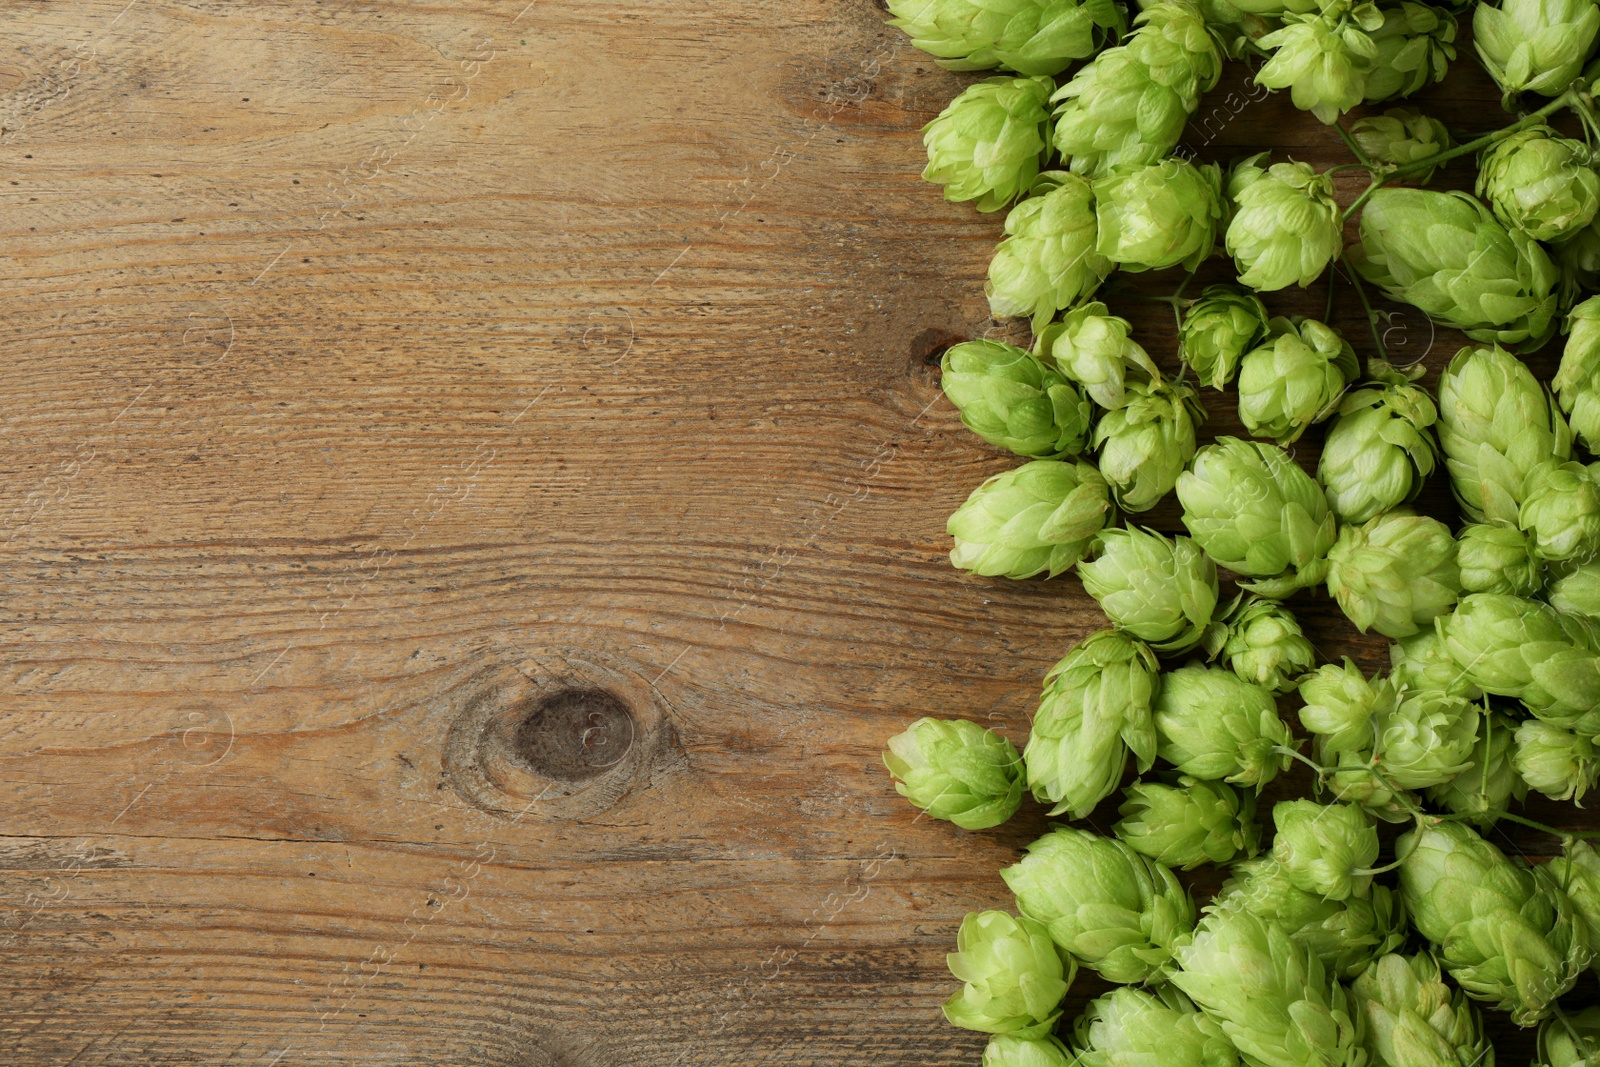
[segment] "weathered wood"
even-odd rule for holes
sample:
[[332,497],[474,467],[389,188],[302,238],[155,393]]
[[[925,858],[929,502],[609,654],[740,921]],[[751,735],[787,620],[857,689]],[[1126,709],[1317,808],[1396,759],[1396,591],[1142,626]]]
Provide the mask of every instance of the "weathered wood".
[[[917,816],[889,790],[877,756],[884,738],[921,713],[976,716],[1022,739],[1042,671],[1102,618],[1074,581],[1006,583],[960,577],[945,562],[944,518],[982,478],[1013,463],[967,435],[936,387],[941,348],[992,328],[980,284],[1000,225],[922,184],[919,128],[969,79],[937,70],[863,0],[774,3],[244,3],[86,2],[0,9],[0,277],[6,298],[0,499],[4,567],[0,854],[0,1046],[11,1064],[311,1063],[525,1065],[974,1064],[982,1040],[941,1023],[945,954],[964,911],[1007,903],[997,870],[1047,822],[1035,809],[996,834],[968,834]],[[1210,97],[1189,143],[1207,159],[1273,140],[1315,163],[1343,159],[1338,141],[1277,98],[1253,101],[1238,71]],[[1427,98],[1441,114],[1487,127],[1494,96],[1481,78]],[[1306,607],[1322,650],[1374,656],[1324,600]],[[1172,361],[1171,322],[1114,296],[1156,355]],[[1286,311],[1321,307],[1316,291],[1274,303]],[[1338,321],[1361,336],[1348,291]]]

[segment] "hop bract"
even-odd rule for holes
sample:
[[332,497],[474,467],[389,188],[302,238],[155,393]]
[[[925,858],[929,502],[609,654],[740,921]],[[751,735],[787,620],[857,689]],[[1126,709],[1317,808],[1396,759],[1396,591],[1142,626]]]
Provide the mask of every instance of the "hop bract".
[[1364,101],[1367,76],[1378,55],[1378,47],[1369,34],[1353,20],[1327,17],[1321,14],[1285,15],[1283,27],[1259,39],[1259,47],[1273,50],[1272,56],[1257,74],[1256,82],[1270,89],[1290,89],[1294,106],[1312,113],[1325,124],[1334,124],[1340,115]]
[[1469,680],[1487,693],[1518,698],[1537,716],[1553,724],[1591,734],[1600,734],[1600,669],[1593,628],[1540,602],[1508,595],[1487,593],[1464,596],[1454,612],[1442,620],[1441,630],[1447,650]]
[[1189,537],[1169,539],[1153,531],[1130,528],[1101,531],[1093,559],[1080,562],[1078,570],[1086,591],[1097,601],[1114,624],[1150,644],[1156,651],[1179,652],[1195,647],[1212,621],[1218,596],[1217,572],[1214,564]]
[[1510,1012],[1517,1025],[1529,1026],[1546,1016],[1557,998],[1569,990],[1591,957],[1587,929],[1575,916],[1570,898],[1550,881],[1548,874],[1515,865],[1498,850],[1462,823],[1445,823],[1409,831],[1398,840],[1401,890],[1415,929],[1435,945],[1441,962],[1468,995]]
[[1219,636],[1215,630],[1207,635],[1208,651],[1221,639],[1219,654],[1241,679],[1264,687],[1275,693],[1286,693],[1297,687],[1300,678],[1315,665],[1315,652],[1292,613],[1282,605],[1269,599],[1250,597],[1242,601],[1228,616]]
[[1121,987],[1091,1002],[1075,1026],[1078,1049],[1075,1067],[1134,1067],[1139,1064],[1159,1063],[1166,1067],[1236,1067],[1239,1056],[1220,1026],[1169,984],[1150,991]]
[[1058,1039],[1049,1035],[1035,1039],[1021,1038],[1008,1034],[996,1034],[990,1039],[985,1048],[980,1067],[1072,1067],[1074,1061],[1072,1056]]
[[1226,248],[1238,267],[1240,283],[1260,291],[1280,290],[1296,283],[1303,288],[1320,276],[1343,248],[1341,211],[1333,196],[1333,179],[1300,162],[1269,164],[1270,153],[1260,153],[1237,164],[1231,172],[1226,192],[1235,209],[1226,232]]
[[1471,756],[1471,766],[1445,783],[1427,789],[1429,799],[1453,813],[1468,816],[1468,821],[1486,831],[1507,812],[1511,800],[1523,800],[1528,788],[1512,764],[1512,755],[1515,724],[1503,713],[1493,712],[1482,716],[1478,738]]
[[1589,842],[1579,839],[1567,839],[1563,844],[1562,854],[1551,860],[1546,867],[1548,882],[1568,897],[1578,917],[1587,928],[1591,948],[1595,947],[1600,936],[1600,855]]
[[955,344],[942,355],[941,389],[961,413],[963,423],[987,442],[1024,456],[1043,458],[1078,454],[1086,444],[1094,409],[1077,388],[1025,350],[1002,342],[983,340]]
[[1526,477],[1517,524],[1528,534],[1532,549],[1541,559],[1559,561],[1590,558],[1600,549],[1600,489],[1583,464],[1548,460],[1529,471]]
[[1503,222],[1541,241],[1556,241],[1573,234],[1590,223],[1600,208],[1600,177],[1589,167],[1590,153],[1582,143],[1561,137],[1547,127],[1534,127],[1514,134],[1483,150],[1476,192]]
[[1010,210],[1005,223],[1006,239],[1001,242],[989,267],[986,291],[992,313],[997,317],[1031,317],[1036,334],[1060,311],[1094,291],[1114,267],[1096,251],[1098,236],[1092,191],[1086,180],[1066,172],[1054,171],[1040,175],[1029,196]]
[[1056,75],[1072,61],[1092,55],[1111,20],[1096,22],[1106,10],[1103,6],[1078,0],[1001,0],[997,3],[974,0],[890,0],[891,23],[905,30],[915,46],[939,58],[940,66],[959,71],[987,69],[1000,66],[1028,75]]
[[1541,463],[1551,460],[1565,461],[1571,457],[1571,432],[1545,391],[1524,364],[1498,346],[1465,349],[1457,353],[1440,378],[1438,438],[1445,455],[1455,498],[1470,521],[1516,525],[1528,474]]
[[1155,706],[1154,719],[1158,737],[1158,755],[1182,771],[1197,778],[1225,781],[1259,790],[1288,765],[1291,758],[1284,750],[1292,745],[1292,736],[1277,714],[1275,699],[1268,689],[1244,681],[1230,670],[1191,664],[1165,674]]
[[1024,782],[1022,761],[1009,741],[971,721],[924,718],[890,740],[882,760],[894,779],[897,791],[929,815],[971,830],[993,827],[1007,820],[1020,806]]
[[1372,629],[1393,639],[1413,634],[1454,605],[1461,588],[1455,541],[1446,525],[1430,517],[1391,512],[1360,526],[1345,526],[1329,554],[1328,588],[1346,614],[1362,632]]
[[1269,313],[1258,296],[1231,286],[1210,286],[1184,316],[1179,336],[1180,354],[1202,384],[1221,391],[1233,380],[1244,354],[1266,336]]
[[1466,592],[1484,592],[1531,596],[1543,586],[1543,563],[1534,556],[1526,534],[1514,527],[1491,524],[1468,524],[1461,529],[1457,541],[1457,561],[1460,569],[1462,589]]
[[1108,519],[1111,508],[1106,483],[1092,463],[1037,460],[985,481],[949,519],[946,530],[957,542],[950,556],[953,566],[983,576],[1005,576],[1020,580],[1046,571],[1051,578],[1078,563]]
[[1044,924],[1057,945],[1109,981],[1126,984],[1161,979],[1171,970],[1173,949],[1187,941],[1193,928],[1194,910],[1187,892],[1167,868],[1135,853],[1122,843],[1079,829],[1060,827],[1029,845],[1024,860],[1001,871],[1023,914]]
[[1465,194],[1387,187],[1374,192],[1362,213],[1360,242],[1349,255],[1361,275],[1381,287],[1389,298],[1414,305],[1441,323],[1461,330],[1474,340],[1535,348],[1553,333],[1558,273],[1546,252],[1528,235],[1506,229],[1483,204]]
[[1047,362],[1053,363],[1068,378],[1082,385],[1086,393],[1103,408],[1114,409],[1128,402],[1126,388],[1129,381],[1156,381],[1161,377],[1146,351],[1130,338],[1131,324],[1125,319],[1110,315],[1104,303],[1092,302],[1075,309],[1040,333],[1036,341],[1035,353]]
[[1536,719],[1529,719],[1516,728],[1513,764],[1520,777],[1531,788],[1554,800],[1580,802],[1594,784],[1599,771],[1593,739]]
[[[1358,120],[1351,125],[1352,136],[1367,158],[1374,163],[1404,166],[1437,156],[1454,146],[1445,125],[1413,108],[1395,108],[1387,110],[1380,116],[1370,116]],[[1438,168],[1430,167],[1414,175],[1414,181],[1426,185]],[[1376,72],[1368,78],[1370,87],[1377,79]]]
[[1027,190],[1038,176],[1041,161],[1048,149],[1046,104],[1054,85],[1049,77],[994,77],[969,86],[938,116],[923,128],[929,162],[922,175],[925,180],[946,186],[944,194],[948,201],[974,201],[979,212],[1000,210]]
[[1338,332],[1316,320],[1275,318],[1270,322],[1269,341],[1244,357],[1239,374],[1239,409],[1242,422],[1252,435],[1275,438],[1281,446],[1297,440],[1306,428],[1329,417],[1337,408],[1349,382],[1360,372],[1353,348]]
[[1390,679],[1395,686],[1409,691],[1432,690],[1477,701],[1483,694],[1482,690],[1468,678],[1461,667],[1450,654],[1436,623],[1435,627],[1395,642],[1390,648],[1392,669]]
[[942,1006],[947,1020],[958,1027],[989,1033],[1004,1033],[1026,1038],[1042,1038],[1050,1032],[1060,1014],[1060,1005],[1077,970],[1072,960],[1063,958],[1042,926],[1027,918],[1016,918],[1002,911],[970,912],[962,922],[958,935],[958,951],[946,957],[950,971],[966,985]]
[[1196,426],[1205,416],[1194,389],[1186,383],[1134,382],[1127,385],[1123,404],[1106,413],[1095,427],[1093,442],[1098,451],[1099,468],[1119,505],[1127,512],[1144,512],[1158,504],[1172,489],[1197,450]]
[[1481,1017],[1476,1007],[1461,993],[1444,982],[1438,961],[1428,952],[1409,957],[1392,953],[1375,961],[1351,986],[1352,997],[1366,1024],[1365,1044],[1374,1067],[1471,1067],[1482,1064],[1493,1067],[1493,1048],[1484,1033]]
[[1529,91],[1552,97],[1561,93],[1576,79],[1593,48],[1600,25],[1600,9],[1590,0],[1503,0],[1498,7],[1486,2],[1477,4],[1473,19],[1473,40],[1486,68],[1507,95]]
[[1131,750],[1142,773],[1154,762],[1157,741],[1152,718],[1152,706],[1160,675],[1158,663],[1150,648],[1125,633],[1104,630],[1088,637],[1052,668],[1045,680],[1044,691],[1023,756],[1029,784],[1036,800],[1053,805],[1051,815],[1067,812],[1074,819],[1084,817],[1119,784]]
[[1272,809],[1276,832],[1273,844],[1273,857],[1283,867],[1292,885],[1328,899],[1341,900],[1369,895],[1372,877],[1370,871],[1380,850],[1377,830],[1360,808],[1345,804],[1322,805],[1310,800],[1281,801]]
[[1550,605],[1560,612],[1587,616],[1600,619],[1600,561],[1589,561],[1575,566],[1569,565],[1566,572],[1550,584],[1547,598]]
[[1285,453],[1272,445],[1223,436],[1198,451],[1189,469],[1175,484],[1186,528],[1208,555],[1224,568],[1256,581],[1243,584],[1264,596],[1279,597],[1325,580],[1328,566],[1326,556],[1337,538],[1337,526],[1321,488]]
[[1593,1067],[1600,1052],[1600,1006],[1586,1008],[1561,1020],[1551,1019],[1541,1024],[1538,1036],[1538,1059],[1533,1067]]
[[1170,158],[1145,166],[1114,169],[1092,183],[1097,215],[1099,254],[1126,271],[1135,272],[1181,265],[1192,270],[1211,253],[1222,214],[1220,169],[1215,165],[1196,166],[1184,160]]
[[1365,1057],[1361,1050],[1363,1027],[1359,1014],[1353,1014],[1345,991],[1309,949],[1291,939],[1281,927],[1245,911],[1212,911],[1198,927],[1192,943],[1178,951],[1181,968],[1171,981],[1211,1015],[1248,1061],[1272,1067],[1362,1067]]
[[1551,383],[1562,409],[1568,416],[1573,433],[1591,452],[1600,446],[1600,297],[1591,297],[1581,303],[1570,312],[1567,323],[1569,333],[1560,364]]
[[1369,681],[1349,658],[1345,657],[1342,664],[1325,664],[1302,680],[1298,689],[1304,703],[1298,714],[1305,729],[1319,736],[1323,744],[1335,751],[1371,749],[1374,740],[1373,717],[1380,705],[1392,705],[1397,699],[1393,686],[1380,676]]
[[1370,34],[1378,52],[1364,82],[1364,99],[1371,103],[1412,95],[1432,82],[1443,81],[1450,62],[1455,59],[1456,17],[1453,12],[1410,0],[1403,1],[1383,11],[1384,23]]
[[1317,473],[1333,511],[1344,523],[1363,523],[1414,499],[1437,463],[1437,448],[1431,428],[1437,421],[1437,407],[1425,391],[1402,380],[1381,382],[1347,394],[1338,407],[1338,413],[1327,434]]
[[1225,784],[1180,776],[1175,784],[1143,781],[1134,783],[1125,791],[1125,800],[1119,808],[1120,821],[1113,827],[1116,836],[1136,852],[1166,865],[1187,870],[1205,863],[1226,863],[1242,853],[1253,856],[1259,846],[1259,830],[1254,821],[1255,798]]

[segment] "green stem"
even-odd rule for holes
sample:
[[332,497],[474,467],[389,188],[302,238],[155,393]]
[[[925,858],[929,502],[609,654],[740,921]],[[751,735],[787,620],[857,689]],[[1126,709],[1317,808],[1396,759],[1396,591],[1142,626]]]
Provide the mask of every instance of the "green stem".
[[1562,838],[1595,839],[1600,839],[1600,831],[1586,831],[1557,829],[1525,817],[1508,812],[1498,814],[1498,818],[1503,819]]
[[1195,267],[1189,270],[1182,282],[1171,298],[1171,305],[1175,319],[1176,326],[1181,335],[1183,323],[1183,315],[1180,305],[1184,293],[1196,275],[1200,265],[1197,263]]
[[1342,254],[1340,261],[1349,272],[1349,276],[1368,321],[1379,359],[1386,363],[1388,362],[1387,352],[1378,325],[1377,315],[1371,305],[1364,288],[1355,269]]
[[[1333,125],[1359,163],[1364,168],[1371,170],[1373,165],[1353,137],[1339,121]],[[1337,167],[1332,170],[1346,169],[1343,167]]]
[[1279,754],[1287,755],[1304,764],[1312,770],[1321,778],[1325,778],[1331,774],[1333,770],[1321,766],[1302,754],[1298,750],[1283,745],[1275,746],[1273,751]]

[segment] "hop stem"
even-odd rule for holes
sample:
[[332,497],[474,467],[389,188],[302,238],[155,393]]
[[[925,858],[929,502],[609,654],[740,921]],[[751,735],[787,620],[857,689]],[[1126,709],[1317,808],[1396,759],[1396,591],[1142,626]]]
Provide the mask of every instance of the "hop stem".
[[1357,273],[1354,267],[1350,265],[1345,257],[1341,255],[1340,262],[1344,264],[1367,319],[1374,342],[1378,358],[1387,364],[1388,357],[1378,325],[1377,315],[1373,308]]
[[1600,839],[1600,831],[1587,831],[1558,829],[1525,817],[1508,812],[1500,813],[1498,817],[1560,838],[1589,839]]
[[[1374,169],[1372,162],[1365,154],[1353,137],[1342,123],[1335,122],[1335,128],[1361,166],[1370,171]],[[1347,168],[1335,166],[1334,171]]]

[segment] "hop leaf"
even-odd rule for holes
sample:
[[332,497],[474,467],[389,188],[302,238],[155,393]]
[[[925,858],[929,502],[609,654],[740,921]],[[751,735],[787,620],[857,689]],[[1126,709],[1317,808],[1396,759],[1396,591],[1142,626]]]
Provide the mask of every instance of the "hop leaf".
[[1183,160],[1170,158],[1144,166],[1114,169],[1093,183],[1098,229],[1097,253],[1126,271],[1135,272],[1183,265],[1191,271],[1212,252],[1222,214],[1220,169],[1215,165],[1198,166]]
[[1046,103],[1054,85],[1049,77],[995,77],[970,85],[942,113],[923,128],[929,162],[922,175],[925,180],[946,186],[944,197],[950,201],[974,201],[978,211],[995,211],[1007,206],[1033,184],[1048,148]]
[[1115,989],[1091,1002],[1074,1027],[1079,1047],[1074,1067],[1133,1067],[1138,1064],[1159,1063],[1167,1067],[1237,1067],[1239,1056],[1219,1025],[1200,1011],[1182,993],[1168,985],[1149,991],[1123,987]]
[[901,27],[911,37],[913,45],[939,58],[940,65],[950,70],[967,71],[1003,67],[1028,75],[1056,75],[1073,61],[1093,54],[1104,35],[1102,31],[1115,23],[1105,5],[1077,0],[890,0],[891,24]]
[[1482,1018],[1475,1006],[1443,981],[1439,962],[1428,952],[1409,957],[1393,954],[1378,959],[1352,984],[1351,995],[1366,1024],[1365,1044],[1375,1067],[1469,1067],[1493,1063],[1493,1049],[1483,1030]]
[[1226,248],[1238,267],[1240,283],[1261,291],[1281,290],[1294,283],[1304,288],[1321,275],[1343,248],[1343,219],[1333,193],[1333,178],[1302,163],[1282,163],[1263,166],[1271,153],[1260,153],[1237,164],[1231,173],[1226,194],[1236,207],[1226,232]]
[[1252,435],[1274,437],[1281,446],[1296,441],[1306,428],[1329,417],[1336,410],[1349,382],[1357,376],[1359,368],[1353,348],[1337,331],[1314,319],[1271,319],[1268,342],[1245,356],[1239,374],[1239,406],[1242,423]]
[[1499,7],[1487,2],[1477,4],[1473,20],[1473,40],[1485,67],[1507,95],[1529,91],[1556,97],[1576,79],[1593,47],[1600,24],[1600,9],[1590,0],[1503,0]]
[[1206,417],[1193,388],[1186,383],[1132,382],[1127,387],[1122,405],[1109,411],[1094,429],[1094,445],[1099,451],[1099,470],[1110,486],[1117,503],[1128,512],[1148,511],[1170,492],[1197,450],[1196,425]]
[[1221,391],[1233,380],[1243,355],[1266,336],[1269,314],[1258,296],[1230,286],[1210,286],[1184,316],[1179,338],[1180,354],[1202,384]]
[[1130,338],[1131,324],[1125,319],[1110,315],[1104,303],[1092,302],[1074,309],[1059,322],[1046,327],[1036,338],[1035,354],[1055,366],[1068,378],[1082,385],[1086,393],[1103,408],[1114,409],[1128,402],[1126,388],[1129,381],[1160,381],[1159,373],[1145,350]]
[[958,935],[958,951],[946,957],[952,974],[966,985],[946,1001],[943,1008],[946,1019],[955,1026],[987,1033],[1003,1033],[1022,1038],[1042,1038],[1050,1032],[1060,1014],[1060,1005],[1077,971],[1073,961],[1059,953],[1043,926],[1025,917],[1020,919],[1000,911],[970,912],[963,920]]
[[1308,800],[1281,801],[1272,809],[1276,832],[1273,845],[1273,858],[1281,865],[1292,885],[1327,899],[1344,900],[1353,896],[1365,898],[1370,892],[1372,876],[1369,872],[1380,850],[1377,830],[1360,808],[1345,804],[1322,805]]
[[[1401,167],[1440,155],[1454,146],[1445,125],[1413,108],[1395,108],[1387,110],[1380,116],[1370,116],[1357,120],[1350,128],[1351,135],[1367,158],[1374,163]],[[1430,167],[1414,175],[1417,184],[1428,184],[1437,167]],[[1369,92],[1383,84],[1378,68],[1368,77]],[[1454,21],[1452,17],[1447,23],[1453,30]],[[1421,6],[1406,2],[1405,7]]]
[[1519,131],[1483,150],[1476,191],[1501,221],[1540,241],[1555,241],[1570,236],[1589,225],[1600,208],[1600,176],[1590,169],[1591,157],[1588,149],[1580,142],[1562,137],[1548,127],[1539,126]]
[[1328,588],[1346,614],[1362,632],[1372,629],[1391,638],[1407,637],[1453,606],[1461,587],[1455,541],[1446,525],[1430,517],[1391,512],[1360,526],[1345,526],[1329,554]]
[[1112,270],[1112,264],[1096,252],[1098,233],[1091,188],[1083,178],[1056,170],[1039,176],[1029,196],[1009,211],[1005,225],[1006,238],[1000,244],[990,264],[986,292],[992,313],[998,317],[1031,316],[1036,334],[1059,312],[1095,290]]
[[1174,785],[1157,782],[1136,782],[1127,789],[1119,813],[1121,819],[1113,828],[1115,835],[1136,852],[1158,862],[1187,870],[1205,863],[1226,863],[1240,854],[1254,855],[1259,845],[1259,830],[1254,821],[1255,797],[1222,783],[1179,776]]
[[1037,460],[990,478],[976,489],[947,522],[947,531],[957,542],[950,556],[953,566],[980,575],[1024,579],[1046,571],[1051,578],[1078,563],[1108,519],[1111,507],[1105,482],[1093,464]]
[[952,822],[967,830],[985,829],[1005,822],[1020,806],[1024,783],[1022,762],[1011,742],[971,721],[924,718],[890,740],[882,760],[895,781],[897,791],[929,815]]
[[1101,531],[1094,559],[1080,562],[1078,570],[1086,592],[1094,597],[1113,624],[1150,644],[1158,652],[1184,652],[1198,644],[1212,620],[1218,597],[1217,572],[1214,564],[1189,537],[1169,539],[1153,531],[1128,528]]
[[1154,710],[1159,756],[1193,777],[1255,787],[1258,793],[1293,758],[1284,751],[1294,743],[1286,725],[1279,718],[1271,691],[1245,681],[1229,670],[1191,664],[1165,674]]
[[1093,409],[1077,388],[1025,350],[1001,342],[982,340],[957,344],[946,350],[941,360],[943,392],[960,411],[963,423],[987,442],[1024,456],[1044,458],[1078,454],[1086,445]]
[[1536,594],[1543,586],[1543,563],[1534,555],[1525,533],[1513,527],[1490,524],[1468,524],[1461,529],[1457,541],[1457,557],[1463,591],[1510,594],[1526,597]]
[[1569,417],[1573,433],[1591,452],[1600,446],[1600,297],[1592,297],[1572,309],[1567,320],[1568,337],[1559,366],[1551,383],[1558,397],[1561,409]]

